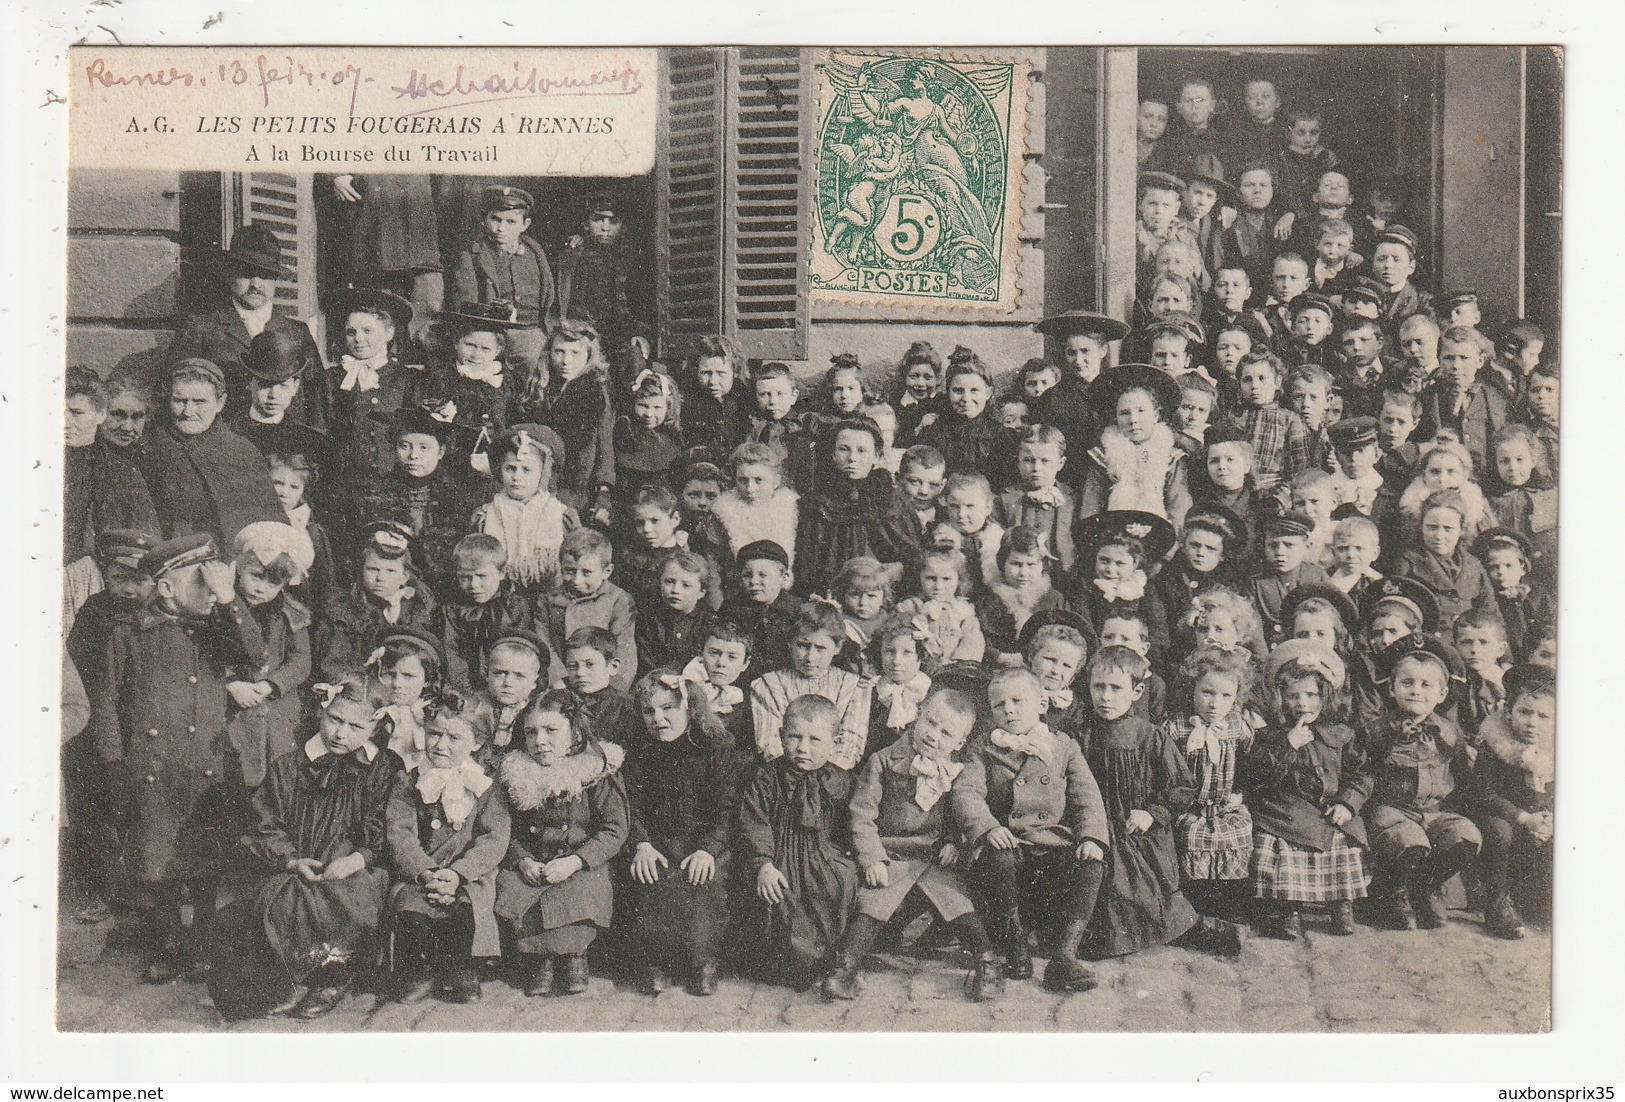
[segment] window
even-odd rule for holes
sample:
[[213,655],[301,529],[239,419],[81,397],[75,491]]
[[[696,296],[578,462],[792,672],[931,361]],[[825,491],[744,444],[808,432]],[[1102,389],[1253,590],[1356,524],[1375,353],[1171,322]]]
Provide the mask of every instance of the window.
[[229,174],[223,177],[221,247],[229,248],[233,235],[242,226],[256,222],[270,228],[281,244],[284,263],[292,276],[278,284],[275,299],[278,312],[308,320],[318,316],[313,178],[310,174],[256,172]]

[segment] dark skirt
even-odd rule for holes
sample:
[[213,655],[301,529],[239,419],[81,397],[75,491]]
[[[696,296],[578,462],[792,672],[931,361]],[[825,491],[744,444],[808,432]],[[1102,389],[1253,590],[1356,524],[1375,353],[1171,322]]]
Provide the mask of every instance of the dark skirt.
[[1179,889],[1180,870],[1171,828],[1158,824],[1147,832],[1131,835],[1114,828],[1108,857],[1109,875],[1103,885],[1083,948],[1092,960],[1120,956],[1173,941],[1188,931],[1199,917]]
[[805,970],[815,969],[832,958],[843,937],[848,916],[853,912],[858,884],[857,869],[851,858],[835,849],[814,832],[791,828],[781,831],[777,841],[775,866],[785,875],[789,885],[782,903],[769,905],[753,895],[757,924],[766,956]]
[[627,928],[626,956],[640,963],[676,966],[696,966],[719,959],[729,917],[727,862],[719,862],[716,875],[707,885],[690,885],[686,874],[674,863],[661,869],[661,879],[651,886],[626,880],[633,916]]

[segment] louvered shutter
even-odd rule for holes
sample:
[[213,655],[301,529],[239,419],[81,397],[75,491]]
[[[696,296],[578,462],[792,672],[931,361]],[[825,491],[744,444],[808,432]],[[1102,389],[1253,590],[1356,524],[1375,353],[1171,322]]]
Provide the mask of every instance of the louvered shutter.
[[279,282],[275,298],[278,313],[309,320],[317,315],[316,237],[312,175],[263,172],[228,175],[222,206],[223,222],[222,244],[228,247],[232,236],[240,226],[253,223],[268,226],[278,239],[290,278]]
[[726,219],[722,230],[726,332],[738,339],[747,357],[758,359],[803,359],[806,353],[808,320],[806,291],[809,134],[813,110],[812,69],[801,49],[793,47],[748,47],[729,51],[727,62],[728,103],[732,112],[727,129]]
[[658,195],[658,306],[663,338],[661,354],[669,358],[686,357],[699,337],[722,332],[723,292],[721,247],[724,168],[723,146],[724,50],[702,49],[670,49],[666,54]]

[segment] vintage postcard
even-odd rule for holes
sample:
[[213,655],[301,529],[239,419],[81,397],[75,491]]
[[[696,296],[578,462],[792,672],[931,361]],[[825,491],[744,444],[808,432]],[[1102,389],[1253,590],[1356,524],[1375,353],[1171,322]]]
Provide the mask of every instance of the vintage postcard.
[[63,1033],[642,1031],[1537,1033],[1551,1028],[1564,54],[1550,45],[873,47],[815,46],[521,48],[77,46],[67,53],[69,148],[61,578],[63,711],[55,1025]]

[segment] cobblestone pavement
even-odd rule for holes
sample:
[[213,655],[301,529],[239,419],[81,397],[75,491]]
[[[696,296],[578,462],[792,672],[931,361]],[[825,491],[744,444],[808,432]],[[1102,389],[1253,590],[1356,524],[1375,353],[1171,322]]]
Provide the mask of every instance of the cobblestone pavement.
[[109,940],[111,925],[85,927],[63,920],[59,948],[58,1028],[64,1031],[263,1032],[428,1031],[807,1031],[1134,1031],[1535,1032],[1549,1027],[1551,941],[1543,930],[1513,944],[1490,939],[1475,917],[1459,912],[1443,931],[1408,933],[1361,927],[1354,937],[1337,938],[1312,929],[1301,943],[1251,939],[1239,960],[1224,960],[1179,948],[1161,948],[1096,965],[1100,989],[1079,995],[1050,994],[1035,982],[1012,982],[1004,1000],[973,1005],[962,996],[963,968],[953,960],[885,954],[865,977],[866,993],[853,1003],[824,1004],[818,996],[726,977],[716,997],[696,998],[679,989],[652,998],[600,975],[581,996],[528,999],[501,981],[489,980],[480,1003],[456,1007],[430,1001],[408,1006],[359,993],[313,1024],[270,1019],[224,1026],[201,984],[143,985],[135,952]]

